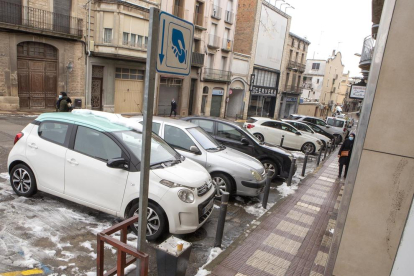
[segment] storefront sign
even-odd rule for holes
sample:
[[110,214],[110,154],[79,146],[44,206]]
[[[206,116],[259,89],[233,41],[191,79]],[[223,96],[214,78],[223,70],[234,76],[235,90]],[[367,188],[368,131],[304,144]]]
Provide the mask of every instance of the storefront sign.
[[212,95],[216,95],[223,96],[224,94],[224,90],[218,89],[213,89],[212,91]]
[[255,95],[259,94],[263,95],[276,96],[277,92],[277,88],[275,87],[271,87],[257,86],[253,86],[251,92],[251,94],[255,94]]
[[254,85],[255,81],[255,74],[251,74],[250,83],[249,91],[252,92],[253,90]]
[[297,97],[286,97],[286,101],[289,102],[297,102]]
[[362,86],[352,85],[351,88],[350,94],[349,98],[354,99],[360,99],[360,100],[364,99],[366,88],[366,86]]

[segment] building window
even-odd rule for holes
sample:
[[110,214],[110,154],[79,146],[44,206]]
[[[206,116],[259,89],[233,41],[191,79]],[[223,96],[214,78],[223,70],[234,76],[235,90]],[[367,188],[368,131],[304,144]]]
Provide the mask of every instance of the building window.
[[131,46],[135,47],[136,43],[136,34],[131,34]]
[[313,63],[312,66],[312,70],[319,70],[320,66],[320,63]]
[[295,41],[293,38],[292,41],[291,46],[294,47]]
[[277,74],[273,72],[263,70],[255,69],[254,68],[255,80],[255,85],[260,86],[272,87],[276,87],[277,78]]
[[104,43],[112,43],[112,29],[110,28],[105,28],[104,31]]
[[300,49],[300,46],[301,42],[299,40],[298,45],[298,49]]
[[137,37],[137,47],[142,48],[143,44],[143,36],[139,35]]
[[226,71],[227,65],[227,57],[224,57],[223,55],[222,60],[222,70],[225,71]]
[[123,35],[123,39],[122,43],[123,45],[127,45],[128,43],[129,37],[129,33],[124,32]]
[[131,69],[127,68],[116,68],[116,72],[115,77],[117,79],[139,80],[144,80],[144,76],[145,72],[144,70]]
[[320,80],[321,79],[317,79],[317,84],[319,84]]
[[306,44],[304,42],[303,47],[303,51],[306,51]]
[[144,48],[147,49],[148,45],[148,38],[149,37],[145,36],[145,41]]
[[302,53],[301,62],[301,64],[303,64],[304,58],[304,53]]

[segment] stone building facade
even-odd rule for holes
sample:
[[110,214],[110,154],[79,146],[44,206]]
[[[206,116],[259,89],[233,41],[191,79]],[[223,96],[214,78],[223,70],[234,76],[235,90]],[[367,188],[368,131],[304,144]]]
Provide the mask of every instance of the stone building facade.
[[0,110],[54,109],[59,92],[66,91],[72,99],[80,99],[84,104],[85,90],[85,44],[82,40],[85,30],[85,23],[86,11],[84,7],[86,0],[65,1],[61,0],[39,0],[35,1],[21,0],[1,0],[0,5]]

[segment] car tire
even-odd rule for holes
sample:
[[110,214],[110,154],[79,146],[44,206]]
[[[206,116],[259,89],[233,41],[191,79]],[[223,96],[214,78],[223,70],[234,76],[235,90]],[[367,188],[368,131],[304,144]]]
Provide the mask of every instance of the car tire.
[[310,142],[306,142],[301,148],[301,151],[304,153],[312,154],[314,153],[316,148],[314,144]]
[[260,142],[264,142],[265,140],[263,135],[259,133],[255,133],[253,134]]
[[[229,192],[229,193],[231,196],[234,192],[232,180],[225,174],[221,173],[214,173],[210,176],[212,176],[213,183],[215,187],[216,191],[216,197],[221,197],[223,191]],[[219,189],[217,189],[217,184],[219,185]]]
[[[163,209],[158,205],[152,202],[148,202],[147,225],[147,233],[146,238],[148,241],[152,241],[156,240],[166,233],[168,229],[168,220],[166,215]],[[139,202],[136,202],[130,209],[127,216],[129,218],[135,215],[138,215],[139,207]],[[138,236],[138,223],[135,223],[129,227]],[[150,233],[156,229],[153,228],[157,228],[156,232]]]
[[34,195],[37,191],[37,186],[36,179],[32,170],[27,166],[23,164],[18,164],[12,168],[10,175],[10,182],[13,189],[16,194],[20,196],[30,197]]
[[269,171],[267,170],[273,171],[273,175],[271,177],[272,180],[276,179],[280,174],[280,169],[278,164],[272,161],[267,159],[268,160],[263,160],[262,163],[267,173]]

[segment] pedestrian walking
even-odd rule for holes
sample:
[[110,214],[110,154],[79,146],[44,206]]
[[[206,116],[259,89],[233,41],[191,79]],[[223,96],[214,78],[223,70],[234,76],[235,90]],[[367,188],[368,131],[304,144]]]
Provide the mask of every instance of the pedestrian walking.
[[351,133],[348,138],[344,141],[338,153],[339,161],[339,173],[338,178],[340,178],[342,174],[343,167],[345,166],[344,178],[346,178],[353,147],[355,137],[355,133]]
[[176,114],[177,104],[174,98],[173,98],[171,102],[171,109],[170,116],[171,118],[173,111],[174,113],[174,117],[176,117]]
[[59,112],[70,112],[72,109],[72,100],[68,97],[66,92],[60,92],[59,98],[56,105],[58,113]]

